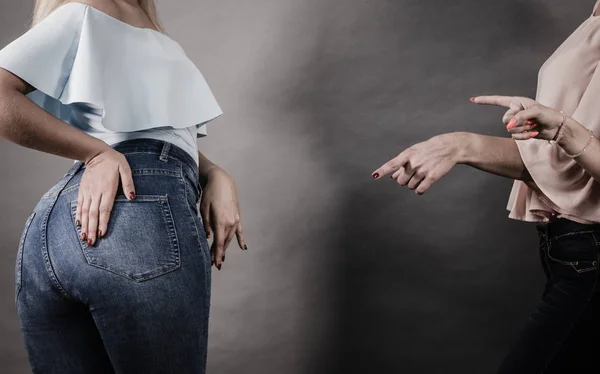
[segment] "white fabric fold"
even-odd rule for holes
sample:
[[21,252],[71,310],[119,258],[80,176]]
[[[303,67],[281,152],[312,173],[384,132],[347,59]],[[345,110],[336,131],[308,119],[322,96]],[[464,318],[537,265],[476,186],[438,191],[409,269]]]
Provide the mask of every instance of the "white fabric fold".
[[58,8],[44,20],[0,51],[0,67],[11,72],[27,82],[37,90],[27,95],[38,105],[57,117],[68,122],[85,119],[86,125],[100,132],[111,132],[120,133],[167,127],[179,129],[195,126],[198,136],[206,135],[205,124],[223,113],[202,74],[187,56],[179,44],[166,35],[151,29],[134,27],[85,4],[72,2]]

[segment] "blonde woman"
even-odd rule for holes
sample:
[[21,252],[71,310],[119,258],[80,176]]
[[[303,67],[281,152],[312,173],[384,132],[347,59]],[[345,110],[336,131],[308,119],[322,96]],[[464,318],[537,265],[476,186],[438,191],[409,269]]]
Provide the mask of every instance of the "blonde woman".
[[[226,249],[235,236],[240,247],[245,250],[234,182],[230,176],[197,151],[196,138],[206,134],[206,123],[222,113],[201,73],[172,38],[163,33],[152,0],[95,0],[81,1],[37,0],[32,29],[0,51],[0,135],[19,145],[76,160],[72,168],[41,199],[27,219],[19,244],[16,268],[16,300],[22,329],[33,373],[203,373],[205,369],[209,310],[211,263],[221,270]],[[215,243],[209,248],[206,237],[213,235]]]
[[464,164],[515,180],[508,204],[511,218],[538,223],[541,263],[548,280],[542,299],[499,370],[503,374],[534,374],[599,372],[600,325],[600,141],[596,136],[600,134],[600,14],[598,0],[593,11],[540,68],[536,99],[507,96],[481,96],[470,99],[476,104],[495,105],[507,108],[502,120],[511,137],[503,138],[466,133],[443,134],[409,148],[374,172],[374,180],[389,175],[400,184],[422,194],[458,163]]

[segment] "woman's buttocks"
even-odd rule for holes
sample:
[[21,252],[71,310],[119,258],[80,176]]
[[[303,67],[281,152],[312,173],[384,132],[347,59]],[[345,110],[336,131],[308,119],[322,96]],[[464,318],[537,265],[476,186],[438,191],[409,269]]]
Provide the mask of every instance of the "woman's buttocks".
[[79,184],[86,169],[82,166],[58,194],[47,224],[47,230],[49,254],[60,273],[91,279],[98,279],[92,275],[99,275],[103,280],[107,276],[127,282],[143,282],[175,272],[182,267],[182,258],[188,255],[204,260],[196,265],[209,269],[209,249],[197,209],[199,192],[194,162],[183,150],[164,142],[144,139],[123,142],[113,147],[126,156],[132,171],[136,195],[134,200],[126,199],[120,185],[111,211],[107,231],[90,247],[81,238],[81,228],[75,222]]

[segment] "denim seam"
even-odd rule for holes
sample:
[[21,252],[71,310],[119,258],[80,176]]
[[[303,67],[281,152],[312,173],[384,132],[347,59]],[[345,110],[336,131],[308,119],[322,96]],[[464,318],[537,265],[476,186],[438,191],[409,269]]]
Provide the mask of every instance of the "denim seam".
[[[192,219],[193,224],[196,231],[197,241],[201,248],[201,254],[204,258],[204,263],[205,269],[204,273],[205,281],[205,300],[204,304],[205,310],[205,318],[208,319],[210,310],[210,288],[211,276],[210,278],[212,263],[211,265],[210,252],[210,248],[207,254],[202,248],[201,237],[198,226],[195,219]],[[184,183],[186,189],[191,188],[185,181],[183,174],[183,169],[179,169],[181,170],[181,175],[180,177]],[[195,216],[186,202],[186,206],[189,212],[192,216]],[[198,211],[195,215],[199,217]],[[208,330],[204,333],[208,334]],[[206,360],[206,355],[203,359]]]
[[36,214],[35,211],[30,214],[25,223],[25,226],[23,232],[19,241],[17,254],[16,269],[16,284],[15,301],[17,301],[22,287],[22,269],[23,259],[24,243],[27,235],[29,231],[30,226]]
[[[125,155],[125,156],[135,154],[148,154],[155,155],[158,153],[154,151],[149,152],[139,151],[134,151],[130,152],[126,150],[116,150],[121,153]],[[168,155],[165,157],[171,160],[180,161],[182,161],[177,157],[175,157]],[[126,152],[124,153],[121,152]]]
[[[593,286],[589,293],[587,300],[579,312],[573,320],[569,328],[564,336],[562,340],[556,347],[553,353],[548,360],[541,372],[543,374],[546,370],[553,359],[568,337],[571,331],[585,310],[589,305],[596,291],[598,284],[599,276],[597,271]],[[596,262],[600,261],[600,245],[593,232],[592,234],[597,252]]]
[[582,234],[594,234],[595,230],[585,230],[587,231],[583,231],[571,232],[555,236],[551,238],[548,239],[551,241],[553,241],[564,237],[581,235]]
[[[179,177],[180,174],[176,171],[157,169],[132,169],[132,175],[164,175],[176,177]],[[61,191],[62,194],[65,194],[74,190],[78,189],[80,184],[78,183],[68,187]],[[45,197],[53,197],[59,194],[53,194],[52,195],[48,195]]]
[[[594,270],[598,269],[599,262],[597,260],[592,262],[592,266],[582,269],[578,269],[576,266],[580,264],[583,261],[564,261],[554,258],[551,254],[551,240],[548,240],[547,251],[547,257],[551,260],[557,263],[567,266],[571,266],[576,272],[580,274],[588,272]],[[565,234],[552,238],[555,239],[582,234],[590,234],[594,237],[594,242],[598,245],[597,241],[595,239],[594,231],[584,231],[580,232],[567,234]]]
[[62,186],[58,188],[58,192],[49,206],[45,215],[42,221],[41,233],[42,247],[42,253],[47,273],[50,278],[52,283],[64,297],[70,300],[74,300],[65,290],[58,280],[53,268],[48,251],[47,240],[47,226],[49,217],[55,206],[61,192],[77,173],[83,164],[79,164],[76,170],[74,170],[72,175],[68,175],[62,182]]

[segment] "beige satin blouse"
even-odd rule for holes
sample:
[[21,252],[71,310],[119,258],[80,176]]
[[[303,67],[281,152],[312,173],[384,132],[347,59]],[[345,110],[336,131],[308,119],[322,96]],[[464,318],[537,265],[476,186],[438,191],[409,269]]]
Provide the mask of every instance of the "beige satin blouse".
[[[531,139],[516,142],[524,163],[534,182],[515,181],[510,196],[507,208],[510,212],[509,218],[527,221],[543,222],[555,217],[562,217],[583,223],[600,222],[600,182],[596,181],[577,163],[565,155],[561,148],[542,139]],[[596,9],[600,4],[600,0],[596,4],[592,13],[559,47],[542,66],[539,72],[536,99],[540,104],[560,110],[600,136],[600,16],[594,16]]]

